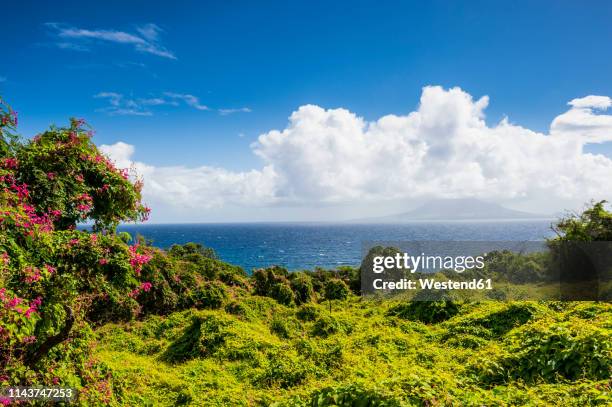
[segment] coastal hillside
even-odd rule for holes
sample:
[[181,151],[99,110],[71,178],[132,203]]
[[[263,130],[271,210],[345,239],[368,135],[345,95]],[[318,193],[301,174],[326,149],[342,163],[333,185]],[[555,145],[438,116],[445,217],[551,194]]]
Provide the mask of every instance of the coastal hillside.
[[[361,296],[361,267],[343,267],[292,272],[276,265],[247,272],[221,260],[213,250],[191,242],[162,250],[151,245],[145,237],[116,232],[120,223],[145,221],[150,211],[141,201],[142,182],[127,170],[119,169],[91,142],[91,130],[83,120],[72,119],[67,127],[54,127],[27,141],[16,136],[17,113],[5,106],[0,114],[0,386],[53,386],[77,390],[71,405],[319,406],[610,405],[612,365],[612,306],[606,302],[534,301],[503,301],[507,292],[501,290],[471,302],[447,295],[432,302],[406,298],[381,299]],[[546,279],[550,256],[494,252],[482,276],[490,276],[504,269],[506,282],[513,294],[524,295],[525,285]],[[559,220],[555,226],[559,236],[550,242],[551,252],[559,242],[612,241],[612,215],[603,202],[593,202],[583,214]],[[14,404],[7,394],[0,394],[0,404]],[[88,231],[77,227],[90,222]]]

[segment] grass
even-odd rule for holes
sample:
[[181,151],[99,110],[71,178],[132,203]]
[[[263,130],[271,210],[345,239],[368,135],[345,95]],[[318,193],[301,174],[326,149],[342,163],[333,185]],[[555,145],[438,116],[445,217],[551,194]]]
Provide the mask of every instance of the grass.
[[[108,324],[98,329],[94,356],[112,369],[118,404],[131,405],[307,405],[357,405],[365,400],[366,405],[603,405],[611,401],[609,379],[592,367],[610,369],[612,305],[608,304],[583,303],[487,302],[461,304],[457,314],[441,322],[427,324],[389,312],[397,304],[390,301],[371,301],[352,296],[346,301],[333,301],[331,314],[327,304],[310,304],[306,313],[303,308],[283,306],[267,298],[248,295],[237,299],[245,307],[226,307],[231,313],[224,310],[188,310],[165,317],[152,316],[143,320],[122,324]],[[508,358],[508,353],[524,335],[551,339],[546,330],[554,324],[569,326],[569,341],[576,333],[576,344],[582,345],[581,338],[596,343],[601,351],[596,358],[574,361],[578,368],[578,377],[565,378],[562,371],[550,374]],[[557,348],[540,354],[538,346],[530,348],[529,358],[545,357],[553,360],[565,352],[564,343],[552,342]]]

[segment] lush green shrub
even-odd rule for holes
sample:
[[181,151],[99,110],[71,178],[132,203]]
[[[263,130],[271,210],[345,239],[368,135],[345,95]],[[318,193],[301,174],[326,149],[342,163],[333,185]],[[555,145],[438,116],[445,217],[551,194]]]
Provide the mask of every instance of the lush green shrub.
[[331,388],[326,388],[318,391],[312,395],[311,399],[308,403],[309,406],[316,407],[352,407],[357,406],[380,407],[399,407],[403,405],[400,400],[390,395],[386,395],[381,392],[371,389],[367,389],[359,385],[346,385],[341,387]]
[[295,301],[297,305],[310,302],[313,300],[315,295],[311,277],[305,273],[297,272],[290,275],[290,287],[294,293]]
[[395,316],[404,319],[414,321],[419,321],[427,324],[438,323],[446,320],[456,315],[459,311],[459,306],[454,302],[450,300],[442,300],[440,301],[410,301],[412,302],[398,304],[394,306],[388,311],[388,315]]
[[309,377],[316,373],[316,368],[312,362],[299,357],[295,354],[283,352],[281,353],[274,353],[269,356],[264,371],[254,379],[254,384],[263,387],[290,388],[301,384]]
[[328,300],[343,300],[347,298],[350,292],[348,285],[343,281],[339,279],[332,279],[326,282],[325,289],[325,298]]
[[178,362],[199,357],[204,357],[213,355],[216,351],[224,345],[227,338],[230,334],[227,329],[231,324],[231,320],[225,318],[221,318],[213,314],[199,314],[193,316],[191,324],[187,327],[181,336],[169,346],[164,355],[164,359],[171,362]]
[[348,333],[352,332],[353,327],[351,323],[341,318],[336,317],[329,315],[323,315],[317,319],[312,328],[312,335],[316,336],[325,337],[338,333]]
[[282,315],[277,315],[273,317],[270,326],[270,330],[274,333],[281,338],[286,339],[292,338],[296,336],[299,332],[300,326],[299,322],[293,317],[281,316]]
[[313,321],[319,317],[321,313],[320,309],[316,305],[310,304],[304,304],[300,306],[296,313],[296,315],[300,320],[305,321]]
[[532,303],[524,302],[520,303],[497,304],[491,303],[487,313],[476,313],[454,320],[450,323],[448,334],[444,337],[452,338],[460,334],[469,334],[477,336],[484,339],[489,339],[499,337],[505,334],[511,330],[524,324],[530,321],[535,315],[544,313],[544,310]]
[[584,379],[605,380],[612,377],[612,333],[608,330],[595,327],[578,319],[573,318],[565,322],[560,322],[550,319],[545,319],[529,324],[514,332],[507,342],[507,355],[486,365],[482,376],[486,382],[496,382],[521,379],[530,382],[537,380],[544,380],[549,382]]
[[215,281],[206,282],[196,288],[194,296],[195,300],[195,307],[200,308],[217,309],[222,307],[228,298],[228,294],[226,286],[223,283]]
[[254,281],[254,293],[257,295],[265,296],[273,298],[283,305],[290,305],[294,303],[295,295],[292,289],[288,278],[289,272],[281,267],[275,266],[265,269],[261,269],[254,272],[252,277]]
[[273,285],[270,292],[269,296],[277,301],[281,304],[291,306],[294,302],[294,294],[290,286],[287,282],[280,282]]
[[210,259],[217,260],[218,258],[214,250],[197,243],[190,242],[183,245],[173,244],[168,251],[168,254],[172,257],[174,257],[194,262],[196,262],[202,257]]

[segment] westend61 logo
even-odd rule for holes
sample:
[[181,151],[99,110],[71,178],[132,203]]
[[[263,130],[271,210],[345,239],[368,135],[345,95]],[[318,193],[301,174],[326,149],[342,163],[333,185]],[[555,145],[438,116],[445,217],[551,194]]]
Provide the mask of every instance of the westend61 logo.
[[395,255],[389,256],[375,256],[373,259],[373,272],[378,274],[383,272],[387,269],[409,270],[412,274],[421,271],[434,271],[442,269],[455,271],[461,273],[467,270],[476,269],[482,269],[486,266],[484,262],[486,254],[478,256],[429,256],[422,253],[417,256],[413,256],[406,253],[396,253]]

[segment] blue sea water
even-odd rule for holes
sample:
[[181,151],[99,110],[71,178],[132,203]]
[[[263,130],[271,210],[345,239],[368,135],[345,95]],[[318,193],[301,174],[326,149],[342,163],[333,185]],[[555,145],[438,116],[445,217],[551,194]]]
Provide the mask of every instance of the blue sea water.
[[280,265],[292,270],[312,269],[316,267],[332,268],[342,265],[356,265],[360,263],[363,242],[382,241],[436,241],[527,241],[540,240],[551,236],[550,221],[509,221],[505,222],[419,222],[403,224],[342,224],[320,223],[256,223],[234,224],[179,224],[123,225],[118,230],[127,232],[134,236],[139,234],[151,240],[156,247],[167,248],[174,244],[194,242],[213,248],[222,260],[242,267],[247,271],[272,265]]

